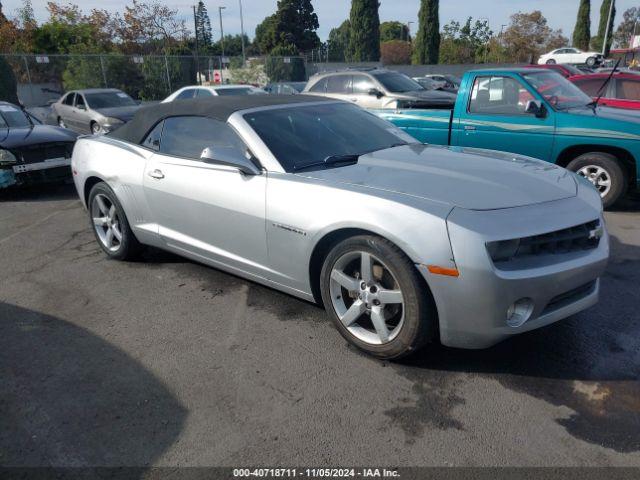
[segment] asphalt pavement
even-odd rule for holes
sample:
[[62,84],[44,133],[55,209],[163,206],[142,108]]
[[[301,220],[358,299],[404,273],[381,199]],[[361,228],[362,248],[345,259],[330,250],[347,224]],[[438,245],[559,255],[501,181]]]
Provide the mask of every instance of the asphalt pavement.
[[605,216],[612,236],[612,260],[602,281],[601,300],[596,307],[552,326],[516,337],[486,351],[466,351],[434,346],[401,363],[382,362],[363,355],[347,345],[321,308],[262,286],[159,251],[148,251],[141,262],[124,263],[107,260],[96,244],[85,213],[70,186],[0,193],[0,465],[223,466],[453,465],[458,466],[640,466],[640,202],[632,202]]

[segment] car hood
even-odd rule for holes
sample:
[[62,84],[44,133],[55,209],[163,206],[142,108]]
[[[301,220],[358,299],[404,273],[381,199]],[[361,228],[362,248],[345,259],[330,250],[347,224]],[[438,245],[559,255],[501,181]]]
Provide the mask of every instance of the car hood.
[[116,118],[121,120],[125,122],[130,121],[138,110],[141,108],[138,104],[133,106],[119,107],[96,109],[94,110],[106,117]]
[[70,130],[50,125],[36,125],[32,127],[18,128],[0,129],[0,147],[8,149],[17,148],[52,142],[74,142],[78,135]]
[[640,111],[636,110],[604,107],[598,107],[595,111],[591,108],[577,108],[558,112],[557,121],[557,134],[564,135],[599,137],[606,137],[610,139],[629,140],[640,140]]
[[302,172],[297,175],[324,181],[353,185],[402,194],[472,210],[489,210],[515,207],[558,200],[575,196],[577,192],[577,184],[570,172],[556,165],[527,157],[488,150],[415,144],[378,151],[361,156],[357,164],[341,167]]

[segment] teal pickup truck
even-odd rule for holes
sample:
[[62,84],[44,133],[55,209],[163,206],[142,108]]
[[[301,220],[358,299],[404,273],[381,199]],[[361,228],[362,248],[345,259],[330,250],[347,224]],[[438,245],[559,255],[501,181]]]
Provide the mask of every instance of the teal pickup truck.
[[463,78],[453,110],[420,110],[416,109],[374,110],[376,114],[390,121],[423,143],[427,143],[497,150],[521,154],[552,162],[569,169],[589,179],[600,192],[605,207],[611,206],[629,190],[640,188],[640,114],[636,111],[595,106],[593,100],[571,83],[555,72],[539,69],[523,68],[469,71]]

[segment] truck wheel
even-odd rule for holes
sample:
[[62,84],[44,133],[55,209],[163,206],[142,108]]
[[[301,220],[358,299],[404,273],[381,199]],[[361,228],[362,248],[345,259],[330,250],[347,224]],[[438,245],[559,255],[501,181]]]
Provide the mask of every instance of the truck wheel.
[[546,64],[549,65],[555,65],[556,63],[557,62],[553,59],[550,59],[546,61]]
[[600,194],[605,208],[611,207],[625,194],[628,183],[626,175],[615,156],[607,153],[597,152],[582,154],[568,164],[566,168],[589,180],[596,188]]
[[591,67],[595,66],[597,61],[596,57],[589,57],[588,59],[587,57],[586,64],[587,66]]

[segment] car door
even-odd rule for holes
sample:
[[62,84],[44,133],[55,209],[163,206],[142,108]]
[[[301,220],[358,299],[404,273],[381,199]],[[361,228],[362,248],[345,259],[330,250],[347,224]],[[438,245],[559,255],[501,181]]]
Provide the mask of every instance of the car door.
[[228,124],[213,119],[193,116],[168,118],[149,135],[157,134],[157,128],[163,129],[158,144],[154,147],[156,151],[147,162],[143,181],[146,197],[158,228],[159,235],[169,249],[186,254],[196,259],[265,278],[269,278],[265,226],[265,207],[266,175],[249,176],[242,174],[237,168],[200,161],[200,154],[204,148],[233,146],[244,153],[246,148],[236,133]]
[[85,99],[83,95],[77,92],[75,99],[74,107],[73,112],[73,116],[77,130],[83,133],[90,133],[91,131],[90,125],[91,121],[91,116],[88,110],[88,106]]
[[542,118],[524,111],[529,100],[540,100],[518,77],[495,75],[486,76],[480,75],[474,79],[471,97],[464,112],[460,114],[457,136],[458,145],[511,152],[543,159],[549,159],[553,147],[555,128],[554,112],[549,110]]
[[69,92],[64,98],[57,106],[57,112],[58,116],[67,127],[71,129],[75,129],[72,118],[72,111],[75,100],[76,92]]
[[356,100],[352,94],[351,78],[351,74],[335,74],[337,75],[332,75],[327,78],[326,91],[326,96],[345,101],[349,101],[355,103]]
[[376,89],[381,92],[381,87],[376,84],[371,78],[363,74],[354,74],[352,77],[352,97],[355,103],[364,108],[371,109],[382,108],[382,99],[377,96],[370,93],[371,89]]

